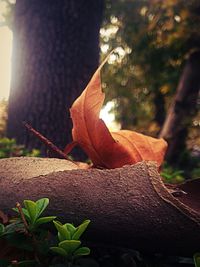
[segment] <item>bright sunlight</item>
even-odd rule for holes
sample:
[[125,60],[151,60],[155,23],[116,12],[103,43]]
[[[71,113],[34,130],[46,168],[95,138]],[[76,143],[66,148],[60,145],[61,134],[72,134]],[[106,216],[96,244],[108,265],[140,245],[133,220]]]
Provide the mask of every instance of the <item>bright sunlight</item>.
[[[10,87],[11,73],[11,64],[12,44],[12,31],[6,26],[2,26],[4,27],[0,27],[0,41],[1,39],[0,46],[0,101],[4,99],[7,100],[9,96]],[[111,130],[115,130],[120,128],[120,126],[116,124],[115,119],[114,113],[111,111],[113,107],[114,103],[112,102],[108,102],[102,110],[100,114],[100,117],[104,120],[106,124]]]
[[0,46],[0,100],[4,99],[8,99],[10,87],[11,69],[11,63],[12,43],[12,31],[6,26],[2,26],[4,27],[0,27],[0,41],[1,39]]

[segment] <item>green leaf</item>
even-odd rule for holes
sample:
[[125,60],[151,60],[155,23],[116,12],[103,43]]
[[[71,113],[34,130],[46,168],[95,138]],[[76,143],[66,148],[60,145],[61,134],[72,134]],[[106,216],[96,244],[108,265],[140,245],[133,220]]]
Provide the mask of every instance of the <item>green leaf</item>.
[[4,233],[5,229],[4,225],[0,223],[0,236]]
[[54,220],[56,217],[57,216],[49,216],[47,217],[42,217],[36,220],[35,225],[36,226],[38,226],[42,224],[47,223]]
[[59,241],[63,241],[67,239],[68,240],[72,239],[71,238],[70,232],[67,230],[66,226],[62,225],[59,221],[53,221],[53,222],[55,226],[58,231],[58,235]]
[[39,217],[46,208],[47,207],[49,203],[49,199],[47,198],[43,198],[41,199],[40,199],[36,201],[37,211],[37,217]]
[[31,223],[34,223],[37,217],[37,207],[35,202],[30,200],[24,200],[24,205],[26,209],[27,210],[30,217]]
[[18,219],[17,221],[10,224],[6,225],[5,230],[5,234],[11,234],[17,232],[25,232],[25,228],[23,222],[22,223],[20,219],[20,222]]
[[90,249],[87,247],[81,247],[79,248],[74,252],[74,256],[77,257],[87,255],[91,254],[90,253]]
[[197,254],[194,254],[193,258],[194,258],[195,267],[200,267],[200,253],[195,253]]
[[182,170],[177,170],[179,171],[175,171],[173,174],[174,177],[178,175],[184,174],[184,171]]
[[[30,220],[30,217],[28,212],[27,209],[23,208],[22,207],[22,211],[26,219]],[[19,210],[16,208],[12,208],[12,210],[16,211],[19,215]]]
[[59,243],[59,247],[62,248],[69,254],[73,253],[81,244],[81,241],[77,240],[67,240],[63,241]]
[[84,232],[88,226],[90,222],[90,220],[85,220],[82,224],[78,226],[76,232],[73,234],[72,239],[74,240],[78,240],[80,237]]
[[166,179],[169,180],[173,177],[169,174],[162,172],[161,171],[161,176]]
[[67,223],[63,225],[66,226],[67,230],[69,231],[71,236],[73,236],[73,235],[77,229],[73,224]]
[[62,248],[58,247],[50,247],[51,250],[55,253],[65,257],[68,255],[66,251]]

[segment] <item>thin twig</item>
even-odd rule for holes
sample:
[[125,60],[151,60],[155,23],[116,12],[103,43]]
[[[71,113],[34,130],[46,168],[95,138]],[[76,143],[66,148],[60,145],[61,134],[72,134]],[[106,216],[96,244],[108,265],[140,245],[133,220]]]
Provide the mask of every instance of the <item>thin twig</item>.
[[22,209],[21,205],[18,201],[16,204],[16,208],[18,209],[20,216],[25,228],[25,232],[28,236],[29,234],[29,229],[28,224],[25,217],[23,212]]
[[30,237],[31,237],[34,250],[35,261],[36,260],[38,262],[40,262],[39,256],[37,254],[37,241],[34,234],[30,232],[29,227],[23,212],[22,209],[21,205],[18,201],[16,204],[16,208],[18,209],[19,213],[25,228],[25,234]]
[[23,125],[39,139],[52,151],[54,152],[62,158],[67,160],[70,161],[72,161],[75,165],[76,163],[74,161],[70,160],[66,154],[56,146],[49,140],[36,130],[29,124],[27,122],[23,122]]

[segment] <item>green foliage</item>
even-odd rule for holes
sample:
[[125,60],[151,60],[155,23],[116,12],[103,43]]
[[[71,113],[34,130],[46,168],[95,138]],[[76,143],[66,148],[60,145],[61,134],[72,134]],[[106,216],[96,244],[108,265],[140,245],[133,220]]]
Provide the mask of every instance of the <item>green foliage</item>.
[[[40,217],[40,216],[49,204],[49,199],[47,198],[43,198],[41,199],[36,201],[36,202],[29,200],[24,200],[24,204],[25,208],[22,208],[22,211],[28,223],[28,229],[31,233],[31,231],[35,231],[39,225],[53,221],[56,217],[57,216]],[[13,208],[13,210],[19,213],[20,213],[18,209],[19,208]]]
[[13,157],[22,156],[31,156],[36,157],[40,156],[40,151],[36,149],[34,149],[30,151],[26,149],[23,145],[18,145],[15,140],[16,139],[10,139],[6,137],[5,136],[7,117],[7,101],[5,100],[1,100],[0,103],[0,159],[3,158]]
[[[172,178],[176,176],[181,176],[182,177],[178,177],[177,182],[181,182],[182,179],[180,179],[184,177],[187,179],[193,179],[200,178],[200,158],[198,155],[199,152],[198,151],[196,155],[185,149],[179,155],[173,165],[178,167],[173,167],[167,163],[165,162],[163,165],[163,172],[164,172],[171,175],[172,173],[173,175],[173,177]],[[180,173],[175,173],[178,171]]]
[[197,254],[194,254],[193,258],[194,258],[195,267],[200,267],[200,253],[195,253]]
[[[108,1],[106,17],[104,28],[108,32],[113,30],[113,34],[109,35],[101,31],[101,36],[102,46],[108,45],[110,50],[116,47],[116,60],[109,65],[105,67],[105,84],[108,84],[107,94],[110,96],[110,100],[114,98],[117,102],[117,117],[125,128],[133,128],[152,134],[156,134],[165,116],[165,106],[173,94],[180,74],[182,61],[177,64],[171,64],[179,59],[179,53],[167,45],[158,45],[155,41],[157,32],[151,25],[151,17],[156,16],[156,11],[152,11],[153,4],[152,1],[119,1]],[[150,121],[156,123],[157,127],[150,127]]]
[[[17,265],[18,266],[58,266],[75,266],[75,260],[90,253],[90,249],[87,247],[81,246],[81,242],[79,239],[86,229],[90,221],[86,220],[76,228],[73,224],[67,223],[63,225],[58,221],[53,221],[58,233],[58,242],[57,246],[52,246],[56,238],[53,234],[43,227],[40,226],[55,220],[56,216],[51,216],[43,217],[41,216],[46,209],[49,203],[49,198],[43,198],[36,201],[28,200],[24,200],[24,208],[18,202],[13,210],[17,212],[17,217],[10,220],[9,224],[6,225],[0,224],[0,239],[4,239],[9,247],[14,247],[17,249],[19,256],[13,259],[15,261],[9,261],[12,255],[8,254],[9,260],[5,258],[0,259],[0,266],[8,267]],[[55,253],[60,256],[64,257],[65,265],[59,264],[59,257],[55,257]],[[78,266],[88,266],[84,264]],[[19,253],[20,250],[23,253]],[[1,258],[1,251],[0,256]]]
[[[104,87],[106,91],[107,100],[109,101],[114,99],[117,103],[116,109],[117,117],[124,127],[133,128],[138,129],[150,134],[156,134],[162,125],[167,110],[176,89],[181,72],[188,54],[199,47],[199,37],[200,17],[198,14],[199,6],[198,1],[191,1],[173,0],[169,1],[157,0],[150,1],[142,0],[129,1],[115,0],[106,0],[106,9],[103,26],[101,30],[101,40],[102,58],[106,52],[116,48],[115,54],[104,69]],[[157,127],[150,127],[150,122],[156,123]]]
[[186,151],[180,155],[179,159],[177,159],[177,165],[181,167],[183,169],[180,169],[173,167],[166,162],[164,162],[161,172],[161,175],[166,183],[174,183],[172,184],[180,183],[185,181],[185,179],[195,179],[200,178],[200,162],[198,158],[197,157],[193,157],[187,152],[189,151]]
[[194,179],[200,178],[200,167],[198,168],[194,168],[191,173],[191,177]]
[[67,223],[63,225],[58,221],[54,221],[54,224],[58,232],[58,238],[59,242],[57,247],[51,247],[51,250],[56,253],[64,257],[69,261],[72,261],[77,258],[81,256],[88,255],[90,254],[90,249],[87,247],[81,247],[81,241],[79,240],[82,234],[84,233],[90,222],[90,220],[85,220],[82,224],[77,227],[76,228],[73,224]]
[[[106,101],[112,101],[115,103],[114,112],[118,121],[121,125],[123,129],[130,129],[153,136],[157,136],[163,125],[168,110],[173,98],[184,66],[189,54],[193,51],[199,49],[200,40],[199,35],[200,20],[199,11],[200,6],[199,1],[171,0],[169,1],[157,0],[148,1],[144,0],[136,0],[132,1],[122,0],[107,0],[104,22],[101,31],[101,41],[102,59],[113,49],[116,48],[113,55],[103,69],[103,88],[106,92]],[[187,148],[192,151],[196,147],[200,147],[199,129],[200,125],[200,112],[189,122]],[[199,109],[199,102],[197,98],[197,108]],[[177,168],[183,169],[178,163]]]
[[29,151],[22,145],[17,145],[15,140],[4,137],[0,139],[0,158],[14,157],[21,156],[31,156],[36,157],[40,155],[40,151],[36,149],[31,150],[33,151]]
[[183,170],[179,170],[175,169],[167,164],[166,162],[163,166],[161,173],[161,176],[165,179],[163,180],[167,183],[171,183],[175,184],[179,183],[184,182],[185,178],[184,177],[184,172]]
[[[144,0],[126,1],[118,0],[107,0],[105,17],[103,26],[101,30],[101,42],[102,58],[111,51],[115,49],[112,55],[103,70],[103,89],[106,91],[107,101],[111,101],[115,104],[113,110],[119,123],[121,124],[122,129],[131,129],[152,136],[157,136],[162,128],[166,115],[175,93],[179,80],[187,59],[191,52],[199,49],[200,38],[198,30],[200,26],[200,17],[198,11],[200,7],[199,1],[171,0],[169,1],[157,0],[148,1]],[[187,144],[178,151],[180,156],[174,164],[177,169],[164,170],[163,175],[168,182],[180,182],[184,180],[184,176],[188,178],[195,178],[199,177],[199,157],[200,139],[199,135],[200,121],[200,111],[194,117],[195,111],[188,124],[188,135]],[[191,156],[185,155],[196,149],[198,150],[198,163],[194,164],[194,161]],[[197,110],[200,107],[198,98],[197,100]],[[187,147],[187,151],[183,150]]]

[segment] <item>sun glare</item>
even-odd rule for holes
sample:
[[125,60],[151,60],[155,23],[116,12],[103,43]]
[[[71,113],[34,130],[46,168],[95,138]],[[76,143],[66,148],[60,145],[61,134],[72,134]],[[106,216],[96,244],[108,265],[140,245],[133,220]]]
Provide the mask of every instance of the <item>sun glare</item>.
[[115,120],[115,115],[113,111],[111,110],[113,109],[115,104],[114,101],[109,101],[102,109],[100,112],[100,118],[104,121],[107,126],[111,131],[115,131],[120,130],[120,124],[118,124]]
[[11,62],[12,42],[12,32],[7,26],[4,26],[0,27],[0,73],[0,100],[4,99],[8,99],[10,87],[11,71]]
[[[11,64],[12,44],[12,32],[7,26],[3,26],[1,27],[0,28],[0,78],[0,101],[4,99],[7,100],[9,96],[10,87],[11,73]],[[115,116],[112,110],[114,103],[115,102],[108,102],[101,111],[100,116],[105,122],[107,126],[110,130],[117,130],[121,127],[115,121]]]

